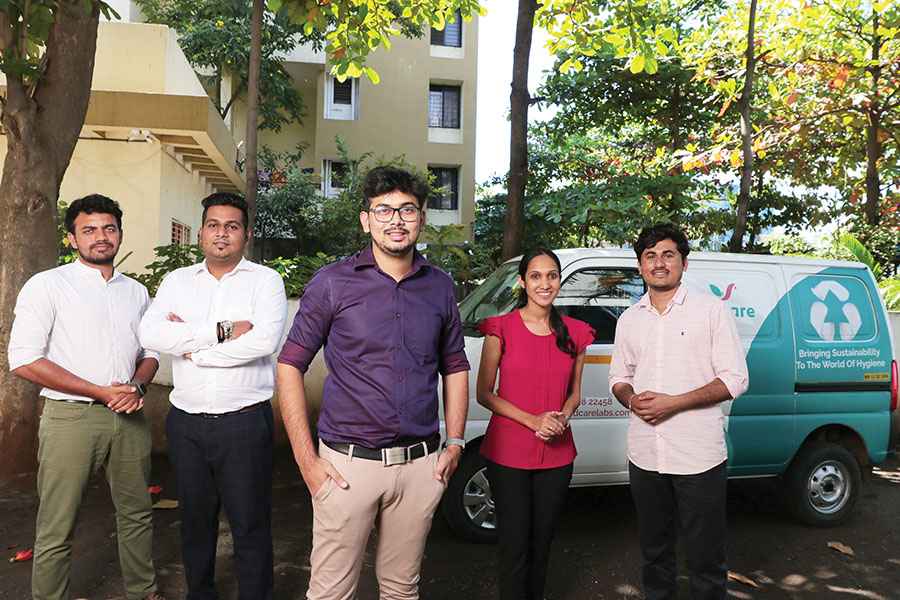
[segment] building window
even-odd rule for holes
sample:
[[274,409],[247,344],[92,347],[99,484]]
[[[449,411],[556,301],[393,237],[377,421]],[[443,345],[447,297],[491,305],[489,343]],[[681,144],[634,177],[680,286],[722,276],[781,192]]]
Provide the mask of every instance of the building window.
[[428,126],[434,128],[445,128],[460,129],[460,106],[461,90],[460,86],[437,85],[431,84],[429,90],[429,97]]
[[326,75],[325,119],[352,120],[356,119],[358,112],[358,80],[354,78],[347,78],[343,83],[330,75]]
[[187,245],[191,244],[191,228],[188,226],[172,218],[171,223],[171,245]]
[[444,29],[440,31],[433,28],[431,30],[431,44],[436,46],[461,47],[462,43],[462,21],[460,11],[456,11],[455,18],[452,23],[448,20],[445,25]]
[[433,178],[432,194],[429,198],[428,205],[428,209],[445,210],[457,210],[459,204],[458,200],[459,196],[459,167],[429,167],[429,171]]
[[349,169],[347,164],[342,162],[337,161],[325,160],[323,164],[323,194],[328,197],[333,197],[337,196],[348,186],[349,180]]

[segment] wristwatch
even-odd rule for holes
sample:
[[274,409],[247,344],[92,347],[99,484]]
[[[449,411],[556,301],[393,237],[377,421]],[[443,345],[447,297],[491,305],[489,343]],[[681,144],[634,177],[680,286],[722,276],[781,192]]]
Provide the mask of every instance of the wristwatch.
[[447,438],[443,444],[443,448],[446,449],[447,447],[455,445],[461,447],[459,448],[464,449],[466,445],[466,441],[461,438]]
[[127,383],[134,387],[137,393],[140,397],[144,397],[146,394],[146,384],[133,380]]
[[217,337],[219,343],[230,340],[233,334],[234,324],[231,320],[224,320],[217,323]]

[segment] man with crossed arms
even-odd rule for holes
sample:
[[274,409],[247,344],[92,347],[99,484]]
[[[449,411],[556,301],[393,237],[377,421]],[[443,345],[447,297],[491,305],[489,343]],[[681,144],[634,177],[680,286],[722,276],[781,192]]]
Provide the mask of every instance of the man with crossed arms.
[[273,355],[281,338],[287,311],[283,279],[272,269],[246,260],[243,255],[250,236],[247,201],[234,194],[219,192],[204,198],[199,242],[206,260],[174,271],[165,277],[151,306],[141,322],[140,336],[145,346],[173,356],[174,387],[166,427],[170,459],[174,465],[181,511],[182,554],[189,600],[215,600],[217,596],[214,579],[220,506],[225,508],[234,542],[235,566],[241,600],[270,600],[273,586],[273,557],[271,522],[273,418],[270,401],[274,385]]

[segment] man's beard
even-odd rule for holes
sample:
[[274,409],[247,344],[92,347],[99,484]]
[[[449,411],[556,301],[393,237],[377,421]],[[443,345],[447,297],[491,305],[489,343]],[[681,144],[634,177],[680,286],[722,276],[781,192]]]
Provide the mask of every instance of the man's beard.
[[82,253],[79,249],[78,254],[82,261],[86,263],[100,266],[105,265],[113,264],[116,256],[116,253],[106,256],[92,256]]
[[[417,240],[412,238],[407,245],[398,248],[396,247],[388,247],[385,242],[377,238],[373,237],[373,243],[385,254],[398,258],[402,258],[410,254],[414,250]],[[410,234],[406,232],[408,236]]]

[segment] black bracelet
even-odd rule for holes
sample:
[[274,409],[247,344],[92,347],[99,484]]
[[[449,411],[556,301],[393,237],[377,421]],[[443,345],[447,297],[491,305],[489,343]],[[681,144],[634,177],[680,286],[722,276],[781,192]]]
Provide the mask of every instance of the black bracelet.
[[222,343],[225,341],[224,330],[221,322],[217,322],[216,327],[216,331],[217,335],[218,343]]

